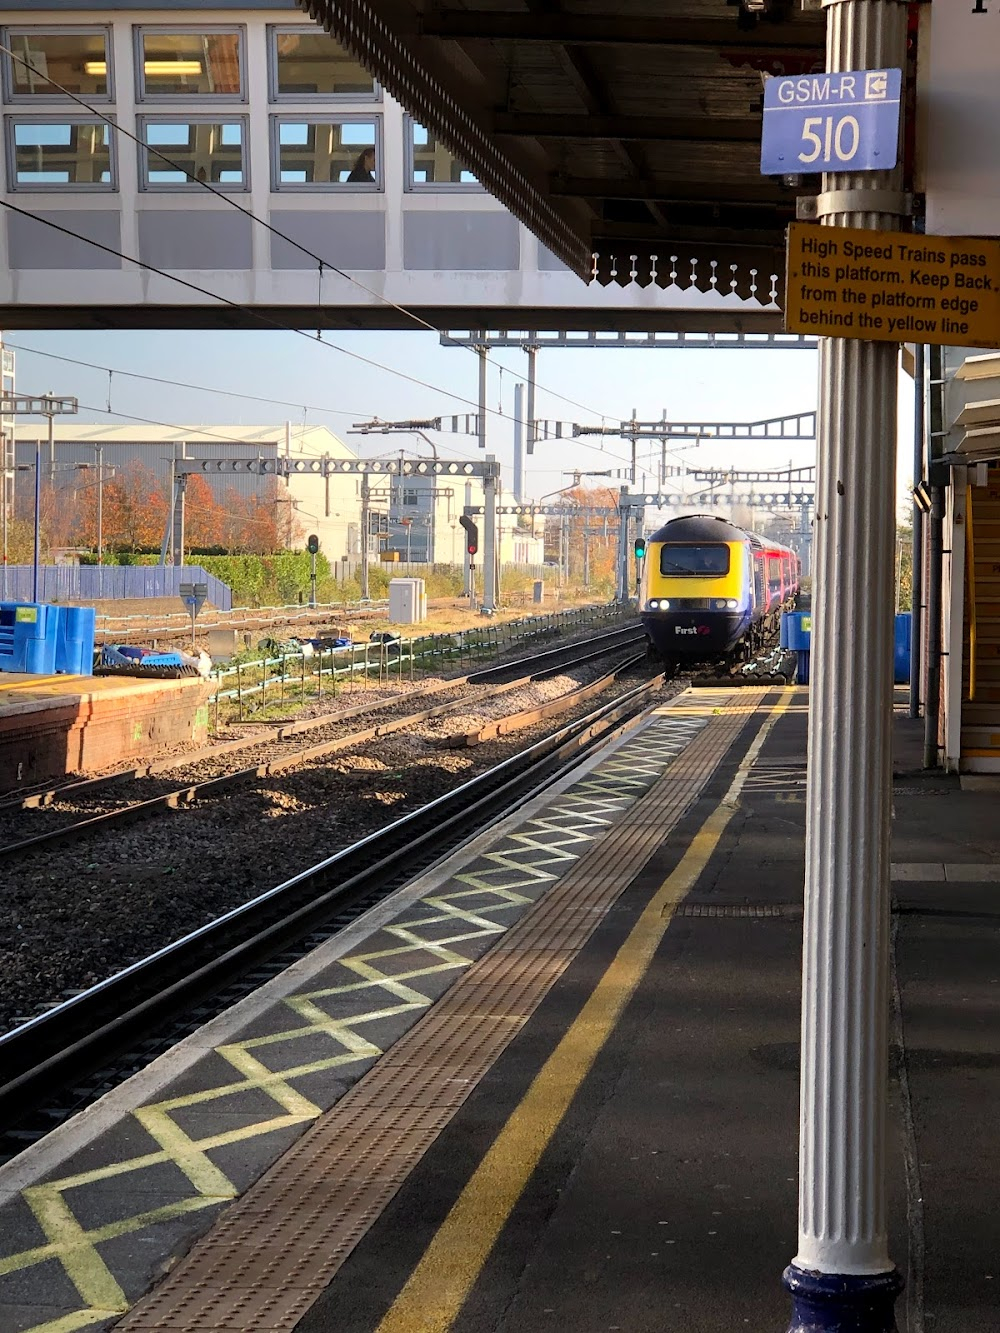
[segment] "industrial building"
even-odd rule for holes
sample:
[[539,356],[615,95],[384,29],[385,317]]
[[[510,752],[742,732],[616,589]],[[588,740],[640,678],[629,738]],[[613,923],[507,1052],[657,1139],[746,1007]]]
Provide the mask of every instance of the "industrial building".
[[[47,427],[32,422],[16,428],[14,485],[15,513],[27,519],[33,500],[33,474],[36,445],[41,449],[43,486],[68,506],[81,505],[84,491],[131,475],[139,468],[157,491],[165,522],[177,460],[240,459],[250,465],[275,460],[355,459],[358,455],[327,427],[286,423],[275,426],[212,425],[167,427],[134,425],[54,424],[50,443]],[[282,545],[300,549],[311,532],[319,536],[321,549],[330,561],[352,567],[360,559],[362,534],[362,481],[361,476],[290,471],[284,478],[249,467],[235,471],[206,471],[203,475],[224,517],[228,504],[237,520],[243,511],[234,502],[252,500],[274,509],[274,529]],[[400,562],[461,565],[465,557],[464,533],[458,521],[465,505],[483,505],[482,480],[462,477],[398,476],[387,473],[369,477],[369,556],[377,560],[383,552],[395,552]],[[509,519],[497,531],[500,563],[538,565],[543,561],[541,536]],[[216,537],[207,533],[200,545],[227,545],[227,530],[221,523]]]

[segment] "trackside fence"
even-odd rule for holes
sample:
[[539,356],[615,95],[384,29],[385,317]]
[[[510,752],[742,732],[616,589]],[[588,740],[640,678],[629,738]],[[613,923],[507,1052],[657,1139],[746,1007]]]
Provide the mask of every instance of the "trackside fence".
[[[197,619],[198,633],[214,628],[250,629],[294,624],[298,622],[311,623],[334,616],[346,621],[388,609],[388,599],[374,599],[364,602],[350,602],[318,603],[312,607],[299,604],[277,607],[233,608],[225,612],[214,608],[204,610]],[[104,642],[129,642],[133,639],[149,640],[159,636],[190,633],[190,618],[186,612],[161,612],[150,614],[145,613],[121,616],[98,615],[96,625],[97,639]]]
[[[39,565],[39,600],[48,602],[120,600],[179,597],[181,583],[200,582],[207,584],[207,599],[216,607],[227,612],[232,606],[232,590],[216,576],[200,566],[136,566],[54,565]],[[0,568],[0,600],[31,601],[33,569],[31,565],[8,565]]]
[[453,668],[470,670],[497,661],[506,654],[559,635],[611,627],[635,614],[628,608],[607,604],[479,626],[465,631],[357,643],[341,647],[314,648],[305,644],[299,649],[214,668],[215,688],[208,702],[214,707],[217,726],[224,706],[228,719],[237,714],[241,721],[275,706],[289,706],[354,690],[396,686]]

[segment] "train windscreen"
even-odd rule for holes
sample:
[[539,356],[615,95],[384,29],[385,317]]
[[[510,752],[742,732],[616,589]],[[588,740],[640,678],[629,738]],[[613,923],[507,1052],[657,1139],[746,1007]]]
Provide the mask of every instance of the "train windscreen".
[[669,577],[722,577],[730,572],[730,548],[723,544],[674,544],[666,543],[661,547],[660,564],[660,574]]

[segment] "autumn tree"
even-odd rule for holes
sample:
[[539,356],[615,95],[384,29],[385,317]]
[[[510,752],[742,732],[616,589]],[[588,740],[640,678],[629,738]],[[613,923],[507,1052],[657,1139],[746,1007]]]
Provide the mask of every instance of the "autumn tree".
[[228,491],[224,501],[226,545],[229,551],[250,554],[268,554],[282,549],[286,545],[283,525],[287,530],[287,515],[290,505],[282,502],[282,489],[272,477],[261,490],[249,496],[241,495],[233,488]]
[[227,548],[227,532],[228,516],[224,507],[217,499],[210,483],[203,475],[191,474],[187,480],[185,492],[185,543],[190,548],[209,548],[218,547]]
[[565,521],[568,533],[568,557],[570,577],[582,576],[584,564],[584,548],[586,543],[592,583],[613,579],[618,524],[617,513],[607,519],[596,511],[604,510],[617,511],[618,493],[611,488],[602,486],[586,487],[578,485],[563,492],[558,504],[567,518],[555,517],[546,525],[546,557],[556,559],[560,549],[560,528]]
[[[262,478],[260,488],[250,495],[242,495],[231,487],[220,502],[205,476],[190,474],[185,488],[185,544],[188,548],[219,549],[233,553],[270,554],[292,546],[305,534],[286,486],[274,478]],[[134,552],[157,550],[161,545],[169,510],[167,482],[158,483],[152,469],[135,460],[119,470],[106,471],[101,492],[103,499],[101,524],[105,552]],[[98,537],[98,486],[93,480],[93,469],[81,470],[80,479],[67,480],[57,487],[43,483],[40,510],[42,542],[45,551],[76,546],[96,550]],[[33,493],[18,495],[18,531],[33,532]]]
[[[164,487],[158,485],[151,469],[138,461],[133,461],[104,481],[102,522],[104,549],[111,551],[134,552],[159,548],[167,519],[168,505]],[[96,544],[97,527],[98,487],[88,485],[80,494],[78,538],[90,547]]]

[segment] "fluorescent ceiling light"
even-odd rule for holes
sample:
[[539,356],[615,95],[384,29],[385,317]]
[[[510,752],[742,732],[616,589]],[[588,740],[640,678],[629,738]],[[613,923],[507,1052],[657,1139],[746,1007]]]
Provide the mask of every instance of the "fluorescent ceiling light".
[[145,60],[144,65],[144,72],[148,75],[166,75],[189,76],[202,74],[202,63],[198,60]]
[[[147,75],[197,76],[203,72],[202,63],[198,60],[145,60],[144,71]],[[107,61],[91,60],[84,63],[84,72],[90,76],[107,76]]]

